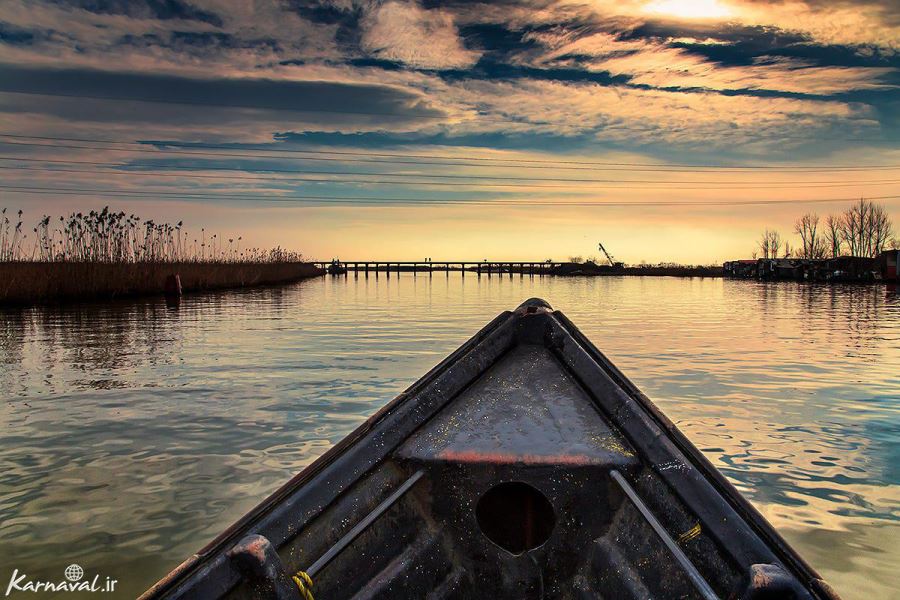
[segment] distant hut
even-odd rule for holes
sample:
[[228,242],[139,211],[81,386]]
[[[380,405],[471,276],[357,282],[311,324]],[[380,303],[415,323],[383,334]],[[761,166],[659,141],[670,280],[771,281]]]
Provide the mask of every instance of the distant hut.
[[742,278],[756,278],[758,275],[757,260],[753,259],[740,260],[730,261],[723,263],[723,269],[725,277]]
[[878,258],[878,264],[883,280],[895,282],[900,280],[900,255],[900,250],[896,249],[883,251]]
[[826,279],[830,281],[860,282],[865,281],[871,281],[882,278],[878,263],[878,259],[866,257],[848,256],[843,256],[829,259],[826,264]]

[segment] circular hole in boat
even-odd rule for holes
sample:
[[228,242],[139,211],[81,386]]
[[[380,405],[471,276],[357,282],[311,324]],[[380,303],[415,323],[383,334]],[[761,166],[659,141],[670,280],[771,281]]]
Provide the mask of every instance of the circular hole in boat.
[[483,534],[494,543],[514,555],[518,555],[538,547],[545,543],[551,534],[555,524],[555,514],[549,500],[537,489],[523,482],[507,482],[496,485],[483,494],[476,505],[476,519]]

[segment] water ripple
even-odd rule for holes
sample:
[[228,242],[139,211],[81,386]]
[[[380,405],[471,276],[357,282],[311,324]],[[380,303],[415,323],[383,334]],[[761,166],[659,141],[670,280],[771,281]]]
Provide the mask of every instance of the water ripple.
[[4,311],[0,333],[0,381],[3,428],[0,432],[0,543],[18,552],[0,557],[0,574],[14,567],[58,579],[58,568],[72,562],[121,580],[125,597],[136,595],[323,452],[498,314],[536,295],[562,310],[677,423],[721,470],[846,598],[895,598],[895,565],[900,563],[900,309],[897,295],[886,287],[826,286],[699,279],[645,278],[555,279],[403,276],[390,278],[323,278],[294,285],[186,297],[177,311],[153,300]]

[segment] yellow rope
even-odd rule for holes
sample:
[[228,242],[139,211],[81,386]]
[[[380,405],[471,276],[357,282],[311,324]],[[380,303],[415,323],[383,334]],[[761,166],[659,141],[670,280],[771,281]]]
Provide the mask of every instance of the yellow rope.
[[292,579],[297,586],[304,600],[314,600],[311,589],[313,586],[313,580],[306,572],[301,570],[292,576]]
[[701,526],[699,522],[692,527],[692,528],[680,535],[678,539],[678,543],[684,543],[693,539],[697,537],[701,534]]

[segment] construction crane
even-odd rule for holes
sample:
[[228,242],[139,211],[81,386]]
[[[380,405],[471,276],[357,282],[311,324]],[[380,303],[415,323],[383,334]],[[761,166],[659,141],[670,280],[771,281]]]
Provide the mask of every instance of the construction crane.
[[602,241],[597,245],[600,246],[600,250],[606,257],[609,262],[609,266],[614,267],[619,267],[623,266],[623,263],[619,263],[615,262],[603,246]]

